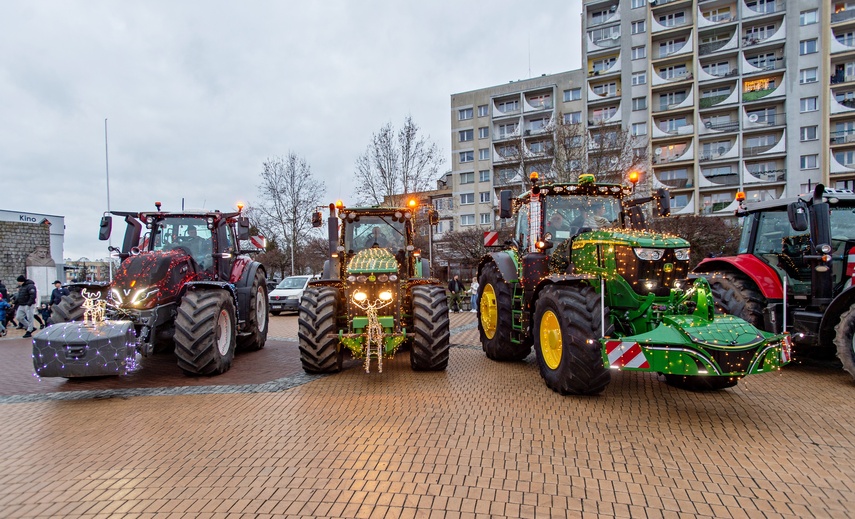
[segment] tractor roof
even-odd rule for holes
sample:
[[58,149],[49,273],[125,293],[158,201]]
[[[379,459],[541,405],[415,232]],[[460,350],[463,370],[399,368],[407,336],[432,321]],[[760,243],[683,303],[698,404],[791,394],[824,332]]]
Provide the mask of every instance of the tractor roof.
[[[633,191],[632,187],[620,184],[606,183],[555,183],[551,184],[544,184],[539,186],[541,195],[574,196],[599,196],[621,198],[630,195]],[[521,201],[527,201],[531,195],[531,191],[527,191],[517,198]]]
[[[754,202],[745,202],[746,212],[755,212],[785,209],[791,203],[800,200],[806,203],[810,204],[813,198],[813,194],[803,194],[796,197],[792,197]],[[848,190],[840,190],[825,188],[824,198],[833,205],[838,205],[855,206],[855,192]]]
[[206,218],[210,217],[219,218],[228,218],[240,216],[241,212],[233,212],[225,213],[218,211],[191,210],[193,211],[171,212],[158,211],[140,212],[111,211],[111,214],[119,216],[131,216],[143,220],[152,217],[156,219],[173,218]]

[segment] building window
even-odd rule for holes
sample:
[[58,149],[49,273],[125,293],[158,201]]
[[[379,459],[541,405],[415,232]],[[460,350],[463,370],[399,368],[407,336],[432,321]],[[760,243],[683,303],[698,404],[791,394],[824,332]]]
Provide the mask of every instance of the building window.
[[804,26],[812,24],[816,24],[818,21],[817,9],[811,9],[813,10],[802,11],[800,14],[800,25]]
[[817,39],[811,39],[809,40],[804,40],[800,41],[800,55],[812,54],[817,52]]
[[646,56],[646,46],[638,46],[632,48],[632,53],[631,55],[633,60],[645,58]]
[[635,9],[636,8],[640,8],[645,6],[647,2],[647,0],[632,0],[631,3],[631,8]]
[[647,122],[640,122],[638,123],[633,123],[631,129],[631,135],[636,136],[647,135]]
[[817,127],[815,126],[802,126],[799,130],[799,136],[802,141],[814,141],[817,139],[816,134]]
[[468,130],[463,130],[458,132],[459,136],[459,142],[461,142],[472,141],[474,136],[474,131],[470,129]]
[[487,127],[480,127],[479,130],[479,139],[485,139],[489,137],[489,128]]
[[817,97],[809,97],[805,98],[800,98],[800,110],[802,113],[816,111],[817,109]]
[[659,16],[658,20],[660,24],[666,27],[672,27],[684,24],[685,22],[685,12],[679,12],[671,13]]
[[631,27],[631,34],[638,34],[646,32],[646,20],[636,21],[632,22]]
[[508,100],[497,103],[497,107],[500,112],[504,114],[514,112],[519,110],[519,102],[518,98],[513,100]]
[[637,72],[632,74],[632,85],[641,85],[646,84],[646,71],[641,71],[643,72]]
[[835,160],[840,164],[846,166],[852,166],[855,162],[855,151],[846,151],[844,152],[835,152],[834,155]]
[[474,172],[463,172],[465,173],[460,173],[460,184],[469,184],[474,183]]
[[458,110],[458,118],[460,121],[465,120],[472,119],[473,117],[473,110],[472,108],[468,108],[466,109],[462,109]]
[[473,214],[468,214],[464,215],[460,215],[460,222],[461,226],[467,226],[474,225],[475,223],[475,215]]
[[487,225],[491,224],[491,216],[493,216],[489,213],[481,213],[480,216],[480,223],[483,225]]
[[490,153],[488,148],[482,148],[484,149],[479,149],[479,160],[489,160],[490,158]]
[[488,170],[482,170],[480,171],[479,172],[479,182],[489,182],[490,180],[490,171]]
[[510,123],[508,124],[500,124],[498,127],[498,138],[504,138],[512,136],[516,134],[518,130],[518,123]]
[[581,123],[581,110],[576,112],[572,112],[564,115],[564,124],[577,124]]
[[488,115],[488,105],[479,105],[478,108],[478,116],[480,117],[484,117]]
[[818,168],[818,155],[814,154],[815,155],[802,155],[800,158],[800,165],[801,169],[814,169]]
[[564,90],[564,102],[567,102],[581,99],[581,88],[576,88],[572,89]]
[[800,84],[804,84],[817,82],[817,67],[805,69],[800,70]]
[[474,204],[474,193],[463,193],[465,194],[460,194],[460,204],[463,205],[467,205]]
[[646,96],[642,97],[632,98],[632,111],[646,110],[647,104]]
[[489,203],[491,200],[491,196],[489,191],[485,191],[487,192],[480,192],[479,195],[479,201],[482,203]]

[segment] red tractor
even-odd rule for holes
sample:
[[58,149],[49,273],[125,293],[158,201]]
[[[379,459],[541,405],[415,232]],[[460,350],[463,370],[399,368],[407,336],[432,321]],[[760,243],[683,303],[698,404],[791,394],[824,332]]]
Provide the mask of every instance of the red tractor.
[[737,256],[704,259],[694,270],[709,279],[717,305],[722,311],[742,318],[764,331],[775,333],[789,332],[796,347],[804,354],[806,349],[836,351],[846,371],[855,377],[855,265],[855,192],[827,189],[819,184],[813,193],[793,198],[753,202],[741,202],[737,214],[742,220],[742,232]]
[[[263,266],[242,253],[239,241],[249,239],[249,220],[239,212],[161,212],[157,202],[157,211],[136,213],[114,211],[109,214],[122,217],[128,223],[121,249],[110,248],[122,261],[110,284],[80,283],[70,285],[71,294],[53,309],[52,324],[84,320],[84,290],[105,300],[106,319],[113,321],[130,321],[136,330],[136,352],[146,357],[156,351],[174,349],[180,369],[191,375],[219,375],[229,369],[236,350],[255,351],[264,347],[268,331],[268,304],[266,274]],[[100,240],[108,240],[113,219],[106,214],[101,221]],[[71,376],[101,375],[78,366]]]

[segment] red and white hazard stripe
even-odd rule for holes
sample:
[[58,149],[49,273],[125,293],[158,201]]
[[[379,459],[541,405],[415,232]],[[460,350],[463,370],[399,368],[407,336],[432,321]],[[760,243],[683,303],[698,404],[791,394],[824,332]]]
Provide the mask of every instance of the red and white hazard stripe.
[[855,246],[849,250],[847,255],[846,270],[846,276],[851,277],[855,276]]
[[781,343],[781,363],[785,364],[790,362],[792,357],[792,340],[790,334],[786,333]]
[[611,341],[606,341],[606,349],[610,366],[621,368],[651,368],[639,344],[635,342]]

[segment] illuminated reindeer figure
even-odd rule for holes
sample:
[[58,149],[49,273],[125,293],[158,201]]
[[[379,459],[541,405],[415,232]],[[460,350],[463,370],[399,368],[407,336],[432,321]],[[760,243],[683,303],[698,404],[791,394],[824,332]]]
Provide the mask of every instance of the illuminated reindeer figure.
[[383,346],[384,335],[383,328],[378,318],[378,310],[383,308],[391,304],[393,300],[390,298],[386,300],[380,299],[370,302],[366,299],[361,301],[353,301],[357,306],[365,311],[368,319],[368,325],[365,332],[366,340],[364,367],[366,373],[370,373],[370,361],[373,354],[377,357],[378,372],[382,374]]
[[106,301],[100,299],[101,295],[101,292],[90,292],[84,288],[81,293],[84,299],[82,306],[84,310],[83,317],[84,326],[95,326],[96,324],[104,321],[104,316]]

